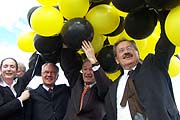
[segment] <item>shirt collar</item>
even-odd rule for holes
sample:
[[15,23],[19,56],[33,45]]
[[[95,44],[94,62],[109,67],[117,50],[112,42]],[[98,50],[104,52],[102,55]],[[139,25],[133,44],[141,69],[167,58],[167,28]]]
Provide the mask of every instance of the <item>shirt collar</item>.
[[[132,71],[130,70],[124,70],[124,74],[127,75],[129,71]],[[131,69],[134,70],[135,70],[136,66]]]
[[17,78],[13,80],[13,84],[10,86],[4,81],[3,82],[2,76],[0,80],[0,85],[4,87],[8,86],[6,87],[11,87],[15,85],[17,82]]
[[[96,81],[94,82],[89,85],[90,87],[90,88],[94,86],[96,83]],[[84,87],[86,84],[87,83],[84,83]]]
[[[48,91],[50,89],[45,85],[44,84],[42,85],[44,89]],[[50,88],[53,89],[53,87]]]

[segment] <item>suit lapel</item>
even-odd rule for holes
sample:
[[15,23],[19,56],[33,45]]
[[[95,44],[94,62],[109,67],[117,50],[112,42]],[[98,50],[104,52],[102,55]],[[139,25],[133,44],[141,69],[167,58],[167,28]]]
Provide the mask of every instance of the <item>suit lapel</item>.
[[120,78],[119,76],[113,84],[114,84],[110,89],[110,94],[111,92],[110,97],[110,98],[113,108],[114,111],[116,111],[116,106],[117,104],[116,99],[117,91],[117,87],[119,82],[119,78]]
[[135,77],[139,74],[137,74],[139,71],[141,67],[141,64],[139,63],[138,62],[137,66],[130,76],[133,80],[138,79]]
[[83,86],[81,82],[79,81],[81,80],[78,80],[75,85],[73,89],[72,87],[73,91],[71,98],[72,101],[74,106],[76,107],[74,107],[78,113],[80,109],[80,99],[83,88]]
[[9,95],[12,95],[10,96],[14,98],[15,97],[13,93],[10,89],[10,88],[6,86],[5,88],[7,92],[8,94],[9,92]]
[[41,84],[35,91],[41,96],[46,99],[50,99],[50,97],[48,91],[45,90],[42,86]]

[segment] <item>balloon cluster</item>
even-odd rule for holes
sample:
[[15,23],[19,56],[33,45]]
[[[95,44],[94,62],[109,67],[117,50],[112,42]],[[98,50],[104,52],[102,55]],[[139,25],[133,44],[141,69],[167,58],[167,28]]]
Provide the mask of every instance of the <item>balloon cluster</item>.
[[[32,52],[37,51],[48,61],[58,62],[58,60],[61,48],[64,44],[70,48],[79,51],[81,47],[82,40],[87,40],[91,41],[100,62],[104,68],[103,68],[108,74],[108,76],[115,76],[112,74],[117,73],[118,68],[114,62],[111,47],[116,41],[123,38],[132,39],[137,43],[140,53],[142,61],[146,55],[151,52],[154,53],[154,47],[157,41],[160,34],[160,27],[158,19],[158,12],[163,11],[170,10],[165,25],[165,29],[168,37],[176,46],[180,46],[179,37],[180,26],[180,22],[175,18],[178,18],[180,13],[179,0],[168,0],[164,1],[160,0],[36,0],[41,4],[38,6],[34,6],[28,11],[27,18],[30,27],[32,28],[33,34],[30,32],[21,35],[18,39],[18,45],[20,49],[26,52]],[[178,54],[179,50],[175,53]],[[177,32],[171,32],[175,30]],[[115,79],[116,77],[110,78]]]

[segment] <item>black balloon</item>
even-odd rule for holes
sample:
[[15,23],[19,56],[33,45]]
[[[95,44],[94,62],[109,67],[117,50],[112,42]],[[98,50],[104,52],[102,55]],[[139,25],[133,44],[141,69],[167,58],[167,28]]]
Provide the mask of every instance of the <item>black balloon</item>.
[[112,0],[90,0],[90,4],[91,2],[89,9],[93,8],[95,6],[102,4],[108,4],[109,5],[111,1]]
[[133,12],[132,12],[127,15],[125,19],[124,26],[126,33],[131,37],[135,39],[143,39],[149,36],[153,31],[157,23],[157,13],[153,10],[155,9],[146,9],[144,8],[137,11]]
[[119,68],[119,66],[116,62],[114,56],[113,50],[113,46],[112,45],[108,45],[104,47],[99,51],[97,55],[97,59],[99,62],[104,71],[108,73],[112,73],[116,72]]
[[178,5],[180,2],[180,0],[145,0],[146,3],[151,7],[155,8],[157,10],[169,10],[177,6],[178,6]]
[[65,23],[61,31],[61,36],[62,34],[64,44],[68,46],[68,47],[73,49],[75,50],[79,50],[81,47],[82,41],[85,40],[92,41],[94,35],[94,31],[92,26],[86,19],[80,18],[74,18],[72,19],[71,19]]
[[55,63],[59,60],[60,54],[60,53],[62,46],[63,42],[62,41],[62,37],[60,35],[56,36],[47,37],[41,36],[37,34],[36,33],[34,40],[34,44],[35,48],[41,55],[45,60],[46,61]]
[[144,7],[145,3],[144,0],[112,0],[113,5],[118,9],[124,12],[132,12],[139,9]]
[[32,13],[38,8],[41,6],[35,6],[33,7],[28,11],[27,16],[28,23],[31,27],[30,21]]
[[103,0],[90,0],[91,3],[99,3],[105,1]]

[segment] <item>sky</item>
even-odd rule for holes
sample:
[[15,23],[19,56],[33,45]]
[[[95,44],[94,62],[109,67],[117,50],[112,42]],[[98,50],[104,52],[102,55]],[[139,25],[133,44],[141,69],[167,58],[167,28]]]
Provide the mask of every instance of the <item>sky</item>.
[[21,33],[31,31],[31,29],[29,25],[28,26],[27,15],[28,11],[33,7],[39,5],[39,3],[35,0],[0,0],[1,1],[0,8],[0,49],[1,47],[0,56],[0,60],[4,58],[5,57],[13,57],[20,61],[27,63],[29,57],[32,53],[25,52],[19,49],[18,45],[17,44],[17,39],[18,37]]
[[[30,9],[35,6],[37,6],[40,4],[35,0],[0,0],[0,44],[0,49],[1,47],[0,54],[0,60],[1,60],[6,57],[13,57],[17,60],[24,63],[27,67],[28,60],[32,53],[25,52],[19,49],[17,43],[17,39],[18,37],[21,33],[31,31],[31,29],[29,25],[28,24],[27,18],[27,14]],[[179,96],[180,90],[180,75],[177,76],[172,78],[172,82],[174,91],[175,97],[179,111],[180,109],[180,94]]]

